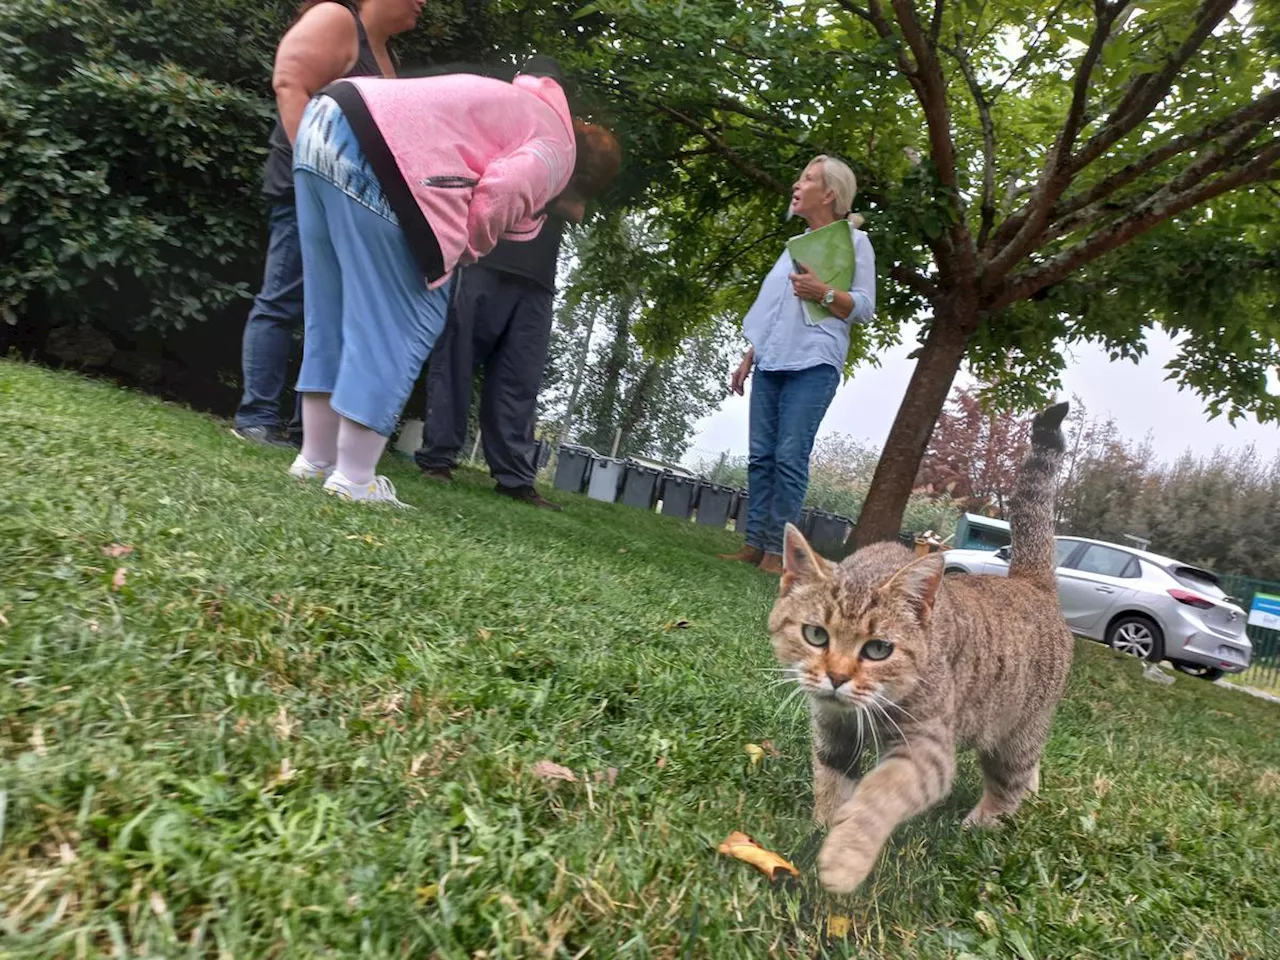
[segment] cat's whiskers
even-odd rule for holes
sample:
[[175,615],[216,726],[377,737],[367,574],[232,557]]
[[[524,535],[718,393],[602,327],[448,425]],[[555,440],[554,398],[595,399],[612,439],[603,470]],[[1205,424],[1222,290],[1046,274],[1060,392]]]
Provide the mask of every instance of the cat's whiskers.
[[890,700],[878,691],[873,694],[873,697],[877,698],[882,704],[886,704],[894,709],[901,711],[907,718],[916,723],[921,722],[912,713],[900,704],[894,701]]
[[878,694],[873,693],[871,703],[885,719],[895,729],[903,744],[907,746],[909,754],[913,756],[913,751],[910,743],[903,730],[889,714],[882,703],[878,698]]

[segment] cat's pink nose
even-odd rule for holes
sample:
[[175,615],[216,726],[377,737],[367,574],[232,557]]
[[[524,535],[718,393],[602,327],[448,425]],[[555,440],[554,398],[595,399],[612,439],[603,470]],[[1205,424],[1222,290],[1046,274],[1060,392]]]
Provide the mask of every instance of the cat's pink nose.
[[844,684],[849,682],[851,677],[846,674],[828,671],[828,676],[833,688],[837,690]]

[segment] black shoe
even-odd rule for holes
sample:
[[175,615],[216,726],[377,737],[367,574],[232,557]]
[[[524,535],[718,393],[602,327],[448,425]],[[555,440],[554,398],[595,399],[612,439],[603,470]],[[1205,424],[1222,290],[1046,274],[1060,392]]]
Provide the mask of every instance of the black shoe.
[[450,467],[420,467],[423,477],[432,481],[442,484],[450,484],[454,482],[454,477]]
[[541,497],[533,486],[508,487],[498,484],[495,488],[495,492],[503,496],[540,508],[558,512],[562,511],[562,506]]
[[263,446],[283,449],[296,450],[300,448],[300,442],[296,443],[280,428],[263,426],[253,426],[249,427],[233,427],[231,433],[240,439]]

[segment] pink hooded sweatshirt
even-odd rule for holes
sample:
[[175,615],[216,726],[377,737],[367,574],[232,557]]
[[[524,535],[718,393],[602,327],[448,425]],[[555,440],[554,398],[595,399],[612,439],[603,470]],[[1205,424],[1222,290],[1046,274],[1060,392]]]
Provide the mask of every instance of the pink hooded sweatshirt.
[[458,264],[466,265],[489,253],[500,239],[529,240],[537,236],[545,219],[543,208],[567,187],[576,162],[576,142],[567,101],[561,86],[549,77],[518,75],[512,83],[473,75],[449,75],[414,79],[355,78],[339,81],[322,91],[340,104],[431,286],[440,285]]

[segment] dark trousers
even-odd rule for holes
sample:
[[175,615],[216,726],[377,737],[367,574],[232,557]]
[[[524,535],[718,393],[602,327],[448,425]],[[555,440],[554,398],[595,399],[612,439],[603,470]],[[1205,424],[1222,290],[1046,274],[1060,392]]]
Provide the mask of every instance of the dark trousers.
[[458,272],[453,302],[446,324],[430,358],[427,382],[427,408],[423,446],[415,454],[415,461],[425,469],[455,466],[465,440],[474,369],[483,366],[484,380],[480,410],[480,426],[484,455],[494,479],[504,487],[532,486],[536,472],[533,460],[536,401],[546,362],[552,318],[553,294],[534,282],[475,264]]
[[[296,353],[295,334],[303,325],[303,273],[296,210],[293,204],[277,204],[271,208],[269,240],[262,286],[253,304],[244,330],[242,350],[243,395],[235,415],[235,425],[240,428],[259,427],[278,428],[282,426],[280,402],[286,386],[291,359]],[[300,405],[295,401],[290,431],[301,435]]]

